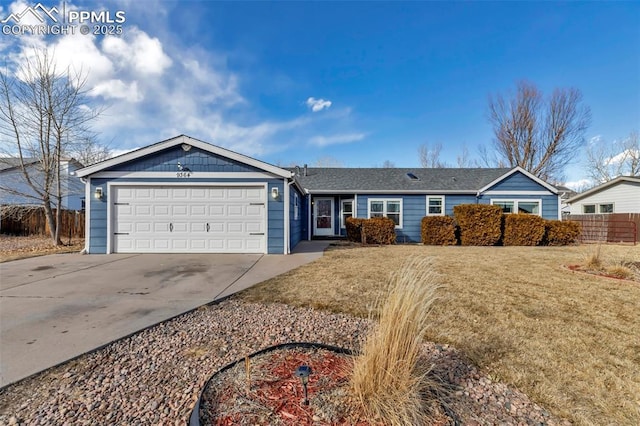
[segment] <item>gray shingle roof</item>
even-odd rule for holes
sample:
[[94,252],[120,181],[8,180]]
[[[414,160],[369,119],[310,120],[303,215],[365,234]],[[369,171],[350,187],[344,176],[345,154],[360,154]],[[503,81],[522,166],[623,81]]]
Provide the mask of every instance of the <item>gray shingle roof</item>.
[[[308,168],[306,177],[303,168],[290,168],[296,175],[296,179],[302,187],[312,193],[325,192],[363,192],[384,191],[431,192],[445,193],[450,192],[475,192],[512,170],[508,168]],[[410,179],[407,173],[415,175],[419,180]]]

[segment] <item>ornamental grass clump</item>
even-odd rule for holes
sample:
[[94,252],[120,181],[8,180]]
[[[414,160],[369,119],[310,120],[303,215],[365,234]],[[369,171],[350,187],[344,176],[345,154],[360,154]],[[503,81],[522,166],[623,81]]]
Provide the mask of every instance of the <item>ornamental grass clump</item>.
[[434,394],[438,384],[427,376],[430,367],[419,362],[423,338],[429,326],[429,313],[440,286],[430,258],[414,257],[408,260],[399,271],[391,274],[390,281],[390,288],[387,298],[379,309],[379,320],[377,325],[367,337],[360,355],[356,357],[350,386],[355,403],[368,417],[389,425],[429,424],[429,407],[425,395]]

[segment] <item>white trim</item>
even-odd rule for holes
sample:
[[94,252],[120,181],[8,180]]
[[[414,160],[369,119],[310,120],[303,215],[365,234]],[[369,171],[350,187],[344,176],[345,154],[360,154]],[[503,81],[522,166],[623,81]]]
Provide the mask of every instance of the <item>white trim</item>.
[[[113,208],[113,199],[111,196],[113,189],[114,183],[107,181],[106,198],[107,215],[106,246],[106,254],[112,254],[113,252],[112,248],[113,240],[113,216],[112,212]],[[117,183],[115,186],[119,186]]]
[[358,207],[357,209],[358,203],[358,194],[354,194],[354,216],[352,217],[357,218],[358,216]]
[[[615,202],[592,202],[588,203],[584,203],[580,204],[582,212],[577,214],[591,215],[594,214],[611,214],[615,213]],[[604,212],[604,213],[600,211],[602,206],[604,206],[605,205],[612,205],[613,211],[609,213],[610,212]],[[588,213],[584,212],[584,208],[587,206],[594,206],[594,212],[592,213]]]
[[553,194],[548,191],[486,191],[480,195],[486,195],[493,196],[491,195],[504,196],[541,196],[545,195],[550,196],[554,196],[557,194]]
[[290,213],[289,214],[290,200],[289,198],[290,194],[290,182],[283,181],[284,187],[284,201],[283,205],[284,209],[283,230],[284,230],[283,253],[285,255],[289,253],[290,238],[290,227],[291,225],[289,221]]
[[541,217],[544,215],[542,215],[543,207],[543,203],[542,199],[490,199],[490,205],[494,205],[495,202],[513,202],[514,204],[514,210],[515,210],[514,214],[519,212],[518,211],[518,203],[521,202],[535,202],[539,203],[539,212],[537,215]]
[[354,199],[341,199],[340,202],[340,229],[346,229],[346,222],[344,219],[344,203],[347,202],[351,202],[352,204],[352,212],[351,210],[352,217],[355,217],[355,210],[356,208]]
[[178,145],[187,144],[211,153],[225,157],[263,170],[274,174],[281,177],[289,178],[293,177],[293,172],[272,165],[249,157],[193,138],[185,135],[181,135],[176,137],[145,147],[121,155],[84,168],[77,171],[78,177],[83,177],[117,165],[147,156]]
[[367,200],[367,218],[371,218],[371,202],[383,202],[383,217],[387,217],[388,212],[387,209],[387,202],[399,202],[400,206],[399,217],[399,224],[395,226],[395,229],[403,229],[403,198],[371,198]]
[[85,187],[85,251],[88,255],[90,252],[90,228],[91,230],[90,221],[90,217],[92,196],[91,191],[91,178],[86,178]]
[[312,198],[311,194],[307,194],[308,218],[308,240],[311,241],[312,237]]
[[227,183],[223,182],[216,182],[212,183],[204,182],[191,182],[187,181],[173,182],[155,182],[117,181],[109,181],[107,184],[106,197],[107,195],[107,229],[106,254],[112,254],[112,247],[113,237],[112,233],[113,223],[113,199],[112,195],[115,187],[128,186],[185,186],[228,187],[257,187],[264,188],[264,192],[265,220],[264,224],[265,234],[265,247],[264,254],[268,254],[269,229],[268,224],[269,204],[269,190],[267,182],[250,182],[246,183],[238,182],[239,183],[231,182]]
[[513,169],[486,185],[478,191],[478,194],[485,193],[487,190],[508,177],[518,172],[522,173],[524,175],[540,185],[548,189],[552,193],[557,195],[558,191],[556,188],[532,174],[521,167],[516,165]]
[[[446,209],[445,200],[445,195],[428,195],[426,198],[426,216],[444,216],[445,214]],[[442,200],[441,209],[441,213],[439,214],[430,214],[429,211],[429,203],[431,198],[435,199],[437,198]]]
[[[335,197],[319,197],[314,199],[314,207],[313,214],[314,212],[313,231],[313,235],[318,236],[329,236],[336,235],[335,228]],[[318,234],[317,229],[317,204],[318,200],[329,200],[331,203],[331,220],[330,222],[331,226],[329,234]]]
[[98,172],[92,175],[93,178],[168,178],[179,179],[182,181],[188,181],[194,179],[203,178],[212,179],[216,178],[225,179],[280,179],[280,177],[270,173],[252,172],[190,172],[190,177],[178,177],[179,172],[140,172],[118,171],[107,171],[105,172]]

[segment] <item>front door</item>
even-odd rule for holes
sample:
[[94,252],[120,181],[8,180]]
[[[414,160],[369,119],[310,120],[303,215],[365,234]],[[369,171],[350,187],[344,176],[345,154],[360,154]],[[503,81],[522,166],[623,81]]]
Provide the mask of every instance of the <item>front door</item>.
[[314,235],[319,236],[328,236],[335,235],[333,227],[334,203],[332,198],[315,198],[314,207]]

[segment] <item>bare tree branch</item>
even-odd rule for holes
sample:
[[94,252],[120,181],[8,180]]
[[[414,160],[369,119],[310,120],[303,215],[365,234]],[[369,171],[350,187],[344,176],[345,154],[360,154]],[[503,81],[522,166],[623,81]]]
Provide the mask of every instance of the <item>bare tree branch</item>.
[[516,94],[506,99],[503,95],[490,96],[488,118],[493,127],[495,137],[494,147],[498,157],[511,167],[520,166],[545,180],[560,180],[564,169],[575,157],[584,143],[584,135],[591,119],[590,109],[582,104],[582,95],[578,89],[556,89],[549,99],[545,99],[542,93],[535,85],[521,81],[517,86]]
[[601,183],[606,182],[620,176],[640,176],[640,139],[637,131],[632,131],[627,138],[612,143],[608,143],[601,141],[597,141],[589,145],[587,152],[587,168],[589,173],[589,177],[596,182]]
[[[6,66],[0,75],[0,144],[5,155],[15,158],[23,182],[1,182],[1,190],[28,198],[37,198],[44,208],[54,244],[60,244],[60,221],[63,197],[66,190],[66,184],[61,172],[61,161],[72,149],[73,143],[94,137],[88,126],[102,111],[90,109],[86,89],[86,76],[81,72],[72,72],[71,68],[60,72],[56,67],[54,56],[45,49],[34,48],[32,56],[25,58],[13,73]],[[57,210],[54,218],[53,208]]]
[[442,144],[439,143],[431,146],[427,143],[423,143],[418,149],[418,151],[420,162],[423,168],[442,168],[446,167],[445,163],[440,160],[440,156],[442,149]]

